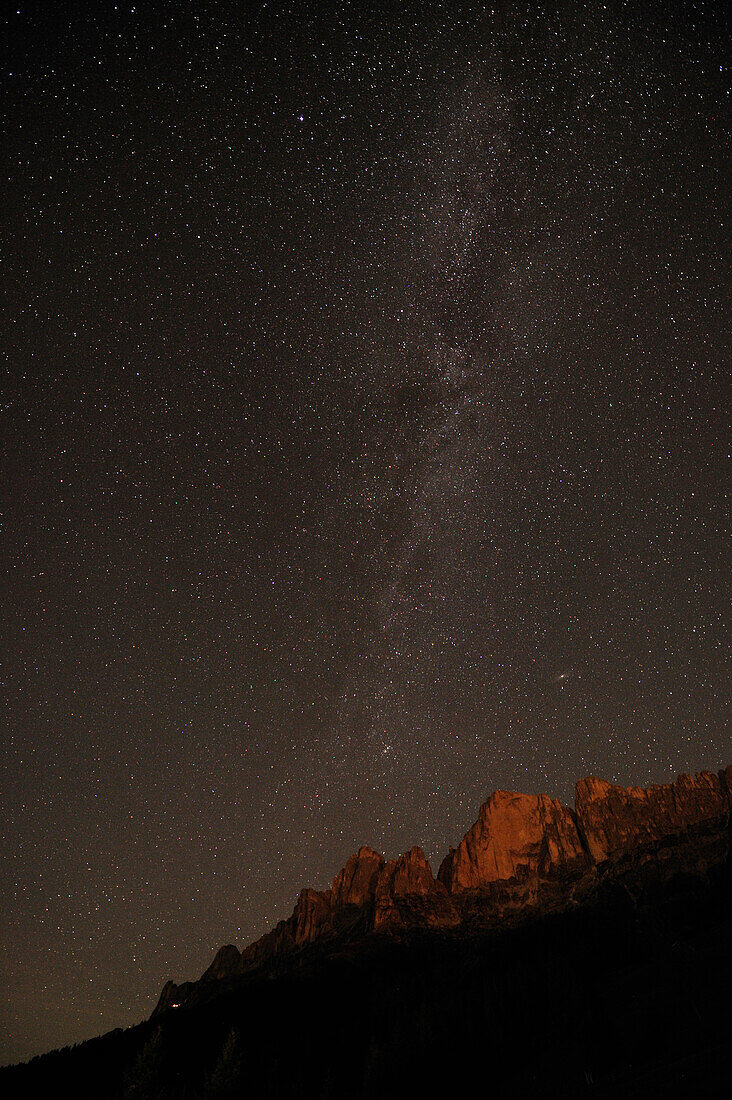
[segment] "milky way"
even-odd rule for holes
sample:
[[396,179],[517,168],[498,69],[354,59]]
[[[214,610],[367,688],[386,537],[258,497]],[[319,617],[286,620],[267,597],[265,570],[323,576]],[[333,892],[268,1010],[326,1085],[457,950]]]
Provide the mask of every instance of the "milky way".
[[434,863],[461,836],[493,788],[542,791],[571,802],[573,780],[586,773],[640,785],[728,762],[726,533],[728,337],[722,259],[728,34],[713,5],[402,6],[399,12],[321,5],[190,6],[11,14],[3,30],[11,50],[1,78],[5,169],[3,466],[3,824],[4,1058],[18,1058],[142,1018],[165,980],[200,975],[221,942],[248,943],[289,912],[302,885],[323,886],[363,842],[392,855],[420,843]]
[[[395,469],[392,478],[382,469],[365,492],[367,509],[381,514],[392,541],[387,559],[373,583],[373,631],[363,668],[355,671],[342,709],[354,695],[362,704],[354,734],[365,738],[370,757],[366,765],[393,769],[396,760],[411,760],[429,716],[422,716],[414,693],[432,689],[452,666],[453,674],[479,619],[489,565],[490,490],[483,467],[491,417],[488,371],[474,337],[487,318],[486,302],[475,303],[477,271],[482,279],[499,265],[482,254],[483,267],[475,261],[489,225],[487,210],[502,137],[500,117],[493,101],[496,93],[480,72],[481,66],[467,62],[455,75],[447,74],[438,96],[438,107],[416,146],[415,178],[391,216],[398,226],[401,256],[392,262],[403,288],[392,315],[392,341],[405,358],[418,354],[420,367],[409,377],[399,363],[372,363],[372,387],[405,388],[400,439],[386,445],[387,470]],[[489,631],[478,644],[490,647]],[[420,400],[410,405],[409,387]],[[401,515],[392,507],[397,498]]]

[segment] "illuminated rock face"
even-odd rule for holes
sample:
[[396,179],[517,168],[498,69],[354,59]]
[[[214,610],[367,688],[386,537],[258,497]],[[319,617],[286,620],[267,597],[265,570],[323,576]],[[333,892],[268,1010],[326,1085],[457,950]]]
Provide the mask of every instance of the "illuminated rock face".
[[313,889],[307,888],[300,893],[291,919],[294,944],[303,944],[313,941],[330,928],[332,921],[332,909],[330,893],[317,891]]
[[373,906],[377,878],[384,865],[384,858],[365,845],[348,860],[343,869],[336,875],[331,888],[325,891],[306,888],[299,895],[292,915],[242,951],[242,968],[246,969],[333,933],[346,912],[361,911],[364,920]]
[[534,796],[500,791],[494,793],[482,807],[478,819],[456,849],[452,849],[445,858],[438,873],[438,878],[452,894],[489,887],[496,883],[527,882],[579,876],[588,868],[589,861],[581,840],[572,811],[545,795]]
[[365,845],[355,854],[351,856],[343,868],[335,877],[330,893],[333,908],[337,910],[349,905],[361,907],[373,902],[378,876],[385,864],[384,857]]
[[217,981],[234,977],[312,944],[352,942],[373,932],[397,934],[414,929],[450,930],[458,926],[474,930],[496,927],[590,902],[605,882],[621,884],[628,897],[640,897],[648,885],[678,873],[702,875],[729,855],[731,841],[732,765],[717,774],[682,775],[674,783],[648,788],[622,788],[594,776],[577,782],[575,811],[548,797],[496,791],[481,808],[478,818],[458,846],[447,854],[435,879],[423,851],[417,847],[390,861],[366,846],[350,857],[328,890],[303,889],[290,916],[240,954],[232,944],[221,948],[200,982],[166,983],[156,1014],[196,1000]]
[[622,788],[595,777],[584,778],[576,784],[576,804],[577,818],[593,860],[598,863],[628,855],[641,847],[654,844],[665,838],[679,837],[695,827],[722,821],[729,812],[732,786],[732,765],[718,774],[703,772],[694,776],[682,775],[675,782],[645,789],[638,787]]
[[460,915],[451,900],[445,886],[434,878],[429,864],[422,850],[414,846],[410,851],[384,865],[377,881],[375,899],[373,926],[376,932],[408,927],[450,928],[460,923]]
[[242,966],[247,967],[338,932],[345,920],[354,923],[361,932],[416,926],[449,927],[459,923],[460,918],[449,898],[446,888],[436,881],[423,852],[418,847],[387,863],[381,855],[365,845],[350,857],[327,891],[304,889],[299,896],[292,915],[242,953]]

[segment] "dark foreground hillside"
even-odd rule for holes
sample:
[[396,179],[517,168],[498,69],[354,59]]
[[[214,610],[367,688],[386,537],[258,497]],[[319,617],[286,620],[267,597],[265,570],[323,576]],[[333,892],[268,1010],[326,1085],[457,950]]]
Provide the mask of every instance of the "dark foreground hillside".
[[0,1095],[6,1098],[65,1095],[112,1098],[248,1097],[253,1098],[381,1098],[464,1094],[551,1097],[700,1097],[729,1095],[732,1064],[732,871],[728,857],[702,878],[685,873],[647,887],[634,902],[621,884],[607,884],[590,906],[505,932],[481,936],[428,932],[401,940],[376,936],[327,950],[317,943],[268,972],[212,985],[210,999],[167,1013],[151,1021],[0,1072]]

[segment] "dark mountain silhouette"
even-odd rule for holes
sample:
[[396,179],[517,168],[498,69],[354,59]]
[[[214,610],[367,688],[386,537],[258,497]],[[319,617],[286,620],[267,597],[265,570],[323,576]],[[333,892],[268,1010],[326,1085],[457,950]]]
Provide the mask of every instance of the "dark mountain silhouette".
[[87,1097],[351,1097],[432,1096],[470,1087],[510,1090],[513,1095],[623,1097],[724,1095],[729,1068],[732,913],[732,766],[648,789],[622,788],[593,777],[578,782],[574,810],[548,797],[495,792],[465,837],[443,860],[436,878],[419,847],[389,862],[368,846],[351,856],[328,891],[303,890],[290,917],[242,952],[227,944],[198,981],[166,984],[149,1022],[0,1071],[0,1089],[5,1096],[49,1095],[62,1090]]

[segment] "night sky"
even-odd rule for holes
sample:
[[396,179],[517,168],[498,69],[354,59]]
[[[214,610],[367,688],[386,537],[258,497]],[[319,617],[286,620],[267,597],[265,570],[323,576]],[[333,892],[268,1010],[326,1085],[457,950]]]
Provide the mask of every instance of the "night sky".
[[726,684],[729,571],[725,555],[729,354],[725,150],[730,36],[717,7],[699,3],[583,3],[474,5],[117,3],[19,3],[2,24],[2,509],[1,698],[0,1061],[15,1060],[147,1017],[165,980],[199,977],[221,943],[247,944],[289,913],[301,886],[325,887],[352,851],[367,842],[390,857],[420,843],[435,867],[495,788],[548,793],[571,803],[575,778],[594,773],[625,784],[658,782],[732,761]]

